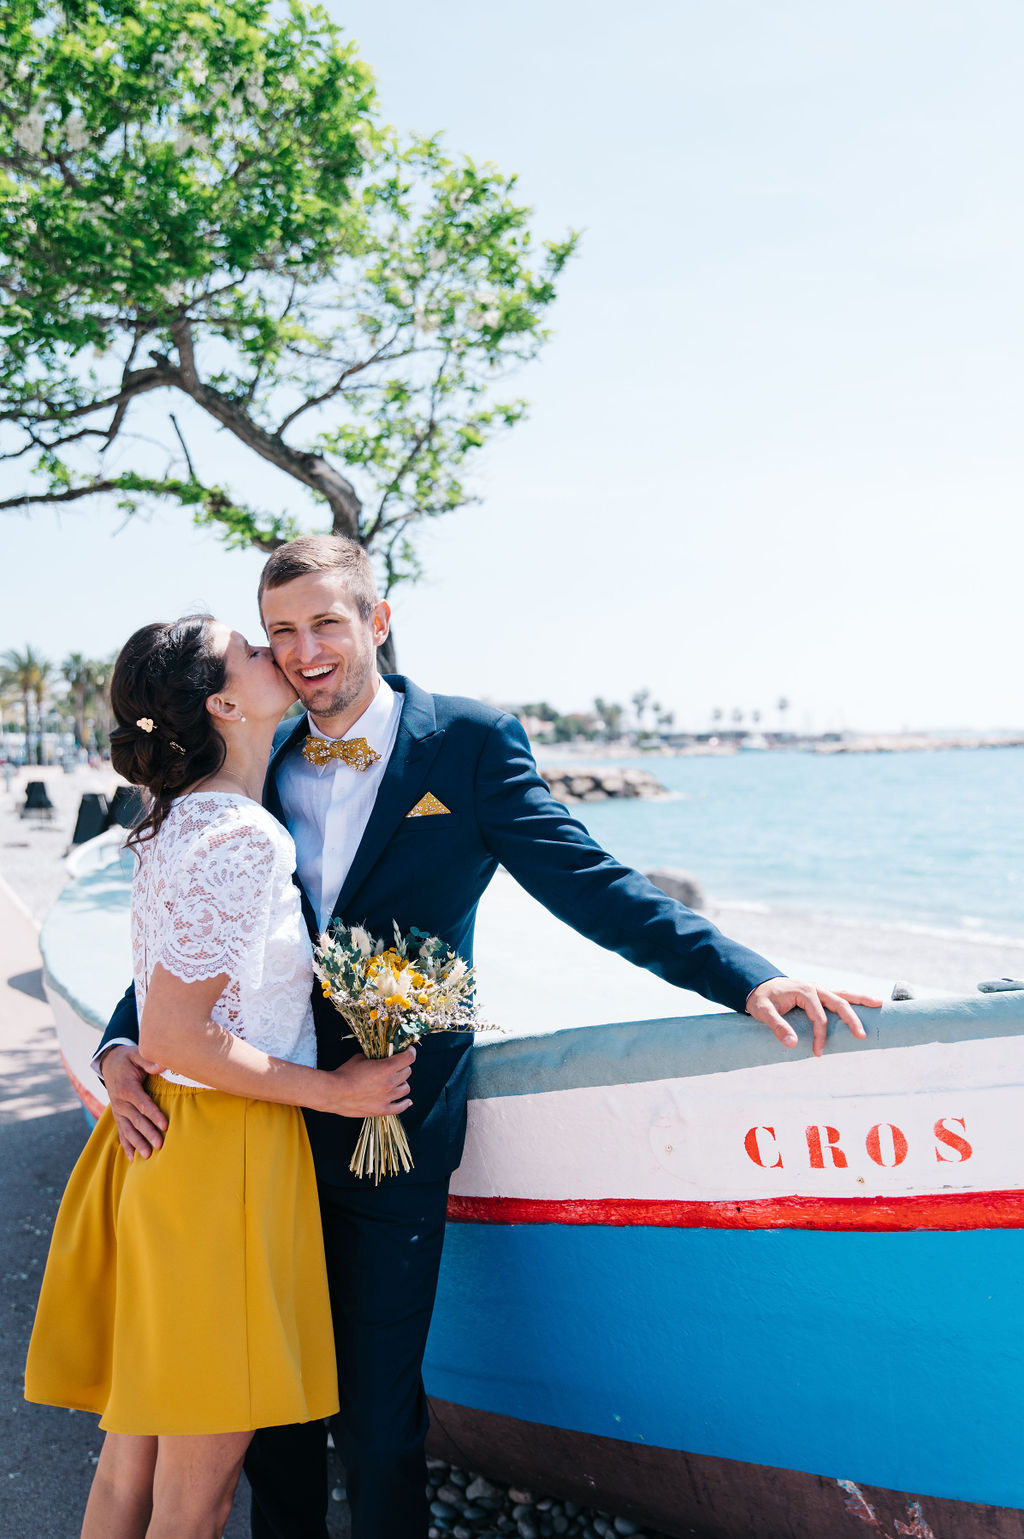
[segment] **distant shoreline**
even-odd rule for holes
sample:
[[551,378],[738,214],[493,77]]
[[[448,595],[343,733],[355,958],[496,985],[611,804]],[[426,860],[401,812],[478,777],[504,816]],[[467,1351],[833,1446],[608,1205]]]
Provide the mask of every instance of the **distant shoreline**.
[[541,766],[553,763],[559,756],[582,760],[710,756],[731,756],[739,753],[778,752],[795,752],[825,755],[850,754],[878,754],[1024,748],[1024,734],[935,735],[924,733],[857,733],[827,734],[811,737],[775,734],[742,735],[724,734],[716,736],[696,735],[692,738],[640,744],[623,739],[607,743],[578,738],[563,742],[531,741],[535,756]]

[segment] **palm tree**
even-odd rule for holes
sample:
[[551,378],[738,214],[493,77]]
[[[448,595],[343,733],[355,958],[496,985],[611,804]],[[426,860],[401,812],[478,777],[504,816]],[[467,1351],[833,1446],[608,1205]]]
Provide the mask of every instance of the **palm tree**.
[[32,701],[36,702],[37,738],[35,748],[35,762],[42,765],[42,708],[47,679],[51,671],[51,664],[39,657],[27,643],[23,652],[12,648],[0,656],[0,668],[5,686],[19,695],[24,713],[26,762],[32,762],[31,741]]
[[91,663],[92,681],[87,699],[87,705],[92,723],[92,739],[95,746],[106,748],[109,743],[109,737],[113,724],[112,708],[110,702],[110,686],[115,662],[118,655],[116,651],[108,657]]
[[61,664],[61,673],[68,684],[73,706],[76,746],[85,748],[89,732],[86,718],[87,708],[102,698],[109,677],[110,662],[87,658],[78,651],[68,655]]
[[605,735],[608,740],[616,739],[620,733],[623,708],[620,704],[606,701],[601,697],[596,697],[593,702],[595,711],[604,724]]
[[639,690],[631,696],[631,704],[633,705],[640,733],[643,734],[645,727],[644,721],[650,697],[650,690],[645,688]]
[[92,682],[90,662],[79,652],[73,652],[66,657],[61,664],[61,673],[68,685],[72,703],[76,746],[80,748],[85,744],[85,704]]

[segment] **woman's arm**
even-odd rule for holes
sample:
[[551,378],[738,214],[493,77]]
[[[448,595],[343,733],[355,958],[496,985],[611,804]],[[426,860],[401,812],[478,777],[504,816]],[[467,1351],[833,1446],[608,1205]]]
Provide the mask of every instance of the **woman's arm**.
[[403,1112],[411,1105],[407,1083],[416,1049],[410,1048],[387,1060],[370,1061],[358,1055],[334,1071],[323,1071],[270,1056],[212,1021],[211,1010],[230,980],[225,972],[209,979],[185,982],[157,963],[149,982],[140,1027],[139,1050],[147,1057],[174,1072],[234,1095],[301,1106],[350,1118]]

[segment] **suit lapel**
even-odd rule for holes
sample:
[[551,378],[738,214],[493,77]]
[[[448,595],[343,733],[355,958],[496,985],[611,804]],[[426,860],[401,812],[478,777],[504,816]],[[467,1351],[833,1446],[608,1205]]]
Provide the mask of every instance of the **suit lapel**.
[[394,747],[385,770],[367,825],[334,908],[334,917],[342,916],[350,898],[360,887],[396,828],[417,800],[422,782],[443,740],[444,732],[438,729],[432,696],[401,676],[386,676],[390,686],[403,695],[402,711]]
[[[278,769],[285,756],[307,735],[309,728],[307,715],[303,714],[290,724],[272,751],[264,787],[263,804],[282,825],[287,826],[277,782]],[[319,932],[319,924],[315,909],[302,885],[296,871],[292,878],[300,894],[303,917],[312,938],[316,938]]]

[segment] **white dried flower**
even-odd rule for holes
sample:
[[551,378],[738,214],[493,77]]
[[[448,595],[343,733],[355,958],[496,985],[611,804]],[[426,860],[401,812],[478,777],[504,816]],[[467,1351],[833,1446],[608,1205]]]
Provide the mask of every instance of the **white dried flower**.
[[370,957],[373,947],[373,942],[365,928],[358,926],[353,926],[350,932],[352,942],[363,957]]
[[445,254],[441,251],[435,248],[430,251],[427,261],[427,266],[430,271],[436,271],[445,263]]
[[197,62],[192,64],[189,71],[190,77],[195,86],[200,86],[206,82],[208,75],[208,71],[204,64]]
[[31,71],[31,66],[28,62],[23,60],[17,65],[16,74],[18,79],[23,80],[29,78]]
[[298,90],[298,79],[292,74],[288,74],[282,78],[281,83],[282,89],[290,93]]
[[356,148],[360,156],[364,159],[368,159],[372,157],[374,150],[372,142],[364,136],[361,136],[356,139]]
[[501,319],[501,311],[492,307],[483,312],[482,317],[483,324],[489,327],[494,327],[498,325]]

